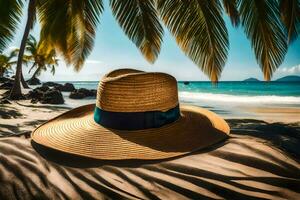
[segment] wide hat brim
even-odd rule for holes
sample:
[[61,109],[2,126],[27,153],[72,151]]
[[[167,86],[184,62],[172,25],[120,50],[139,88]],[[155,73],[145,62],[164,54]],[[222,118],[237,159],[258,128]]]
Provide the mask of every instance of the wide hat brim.
[[35,143],[66,153],[97,159],[110,160],[137,159],[143,159],[147,160],[168,158],[185,154],[208,147],[221,141],[227,138],[230,131],[228,124],[222,118],[210,111],[199,107],[182,105],[180,106],[181,116],[177,121],[158,128],[132,131],[116,130],[104,127],[98,124],[94,121],[93,114],[95,107],[95,103],[90,105],[82,106],[69,111],[43,124],[33,131],[31,137]]

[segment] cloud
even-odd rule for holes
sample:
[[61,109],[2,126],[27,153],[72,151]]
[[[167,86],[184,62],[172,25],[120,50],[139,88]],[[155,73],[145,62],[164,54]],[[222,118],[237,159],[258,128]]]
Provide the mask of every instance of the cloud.
[[88,64],[99,64],[104,63],[102,61],[98,60],[86,60],[85,63]]
[[7,49],[12,50],[14,50],[20,48],[16,46],[11,46]]
[[300,72],[300,64],[297,65],[292,67],[287,67],[279,68],[279,71],[284,74],[299,74]]

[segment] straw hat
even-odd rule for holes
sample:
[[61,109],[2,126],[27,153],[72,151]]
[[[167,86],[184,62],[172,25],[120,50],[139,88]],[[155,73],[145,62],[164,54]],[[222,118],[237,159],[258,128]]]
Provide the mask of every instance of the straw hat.
[[230,130],[228,124],[220,117],[214,113],[205,109],[198,107],[182,105],[179,107],[177,86],[177,82],[175,78],[165,73],[150,73],[129,69],[121,69],[108,73],[101,81],[98,87],[96,104],[87,105],[76,108],[61,115],[45,123],[33,131],[32,138],[34,142],[47,147],[67,153],[92,158],[110,160],[135,159],[163,159],[189,153],[193,151],[208,147],[227,138]]

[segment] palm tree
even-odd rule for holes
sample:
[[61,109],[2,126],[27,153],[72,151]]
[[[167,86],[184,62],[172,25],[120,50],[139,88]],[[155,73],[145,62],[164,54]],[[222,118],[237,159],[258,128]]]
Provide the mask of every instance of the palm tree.
[[16,61],[11,60],[16,57],[17,53],[17,51],[16,50],[9,52],[9,55],[1,54],[0,55],[0,77],[3,77],[5,73],[7,73],[10,69],[11,71],[12,66],[17,63],[16,62]]
[[[18,55],[18,59],[17,64],[16,71],[13,88],[12,89],[9,96],[10,99],[15,100],[23,98],[21,90],[21,87],[20,82],[22,78],[22,66],[24,51],[25,51],[26,41],[28,37],[30,30],[33,26],[35,17],[36,9],[36,0],[29,0],[28,7],[27,20],[24,33],[22,39]],[[14,2],[19,2],[21,1],[15,0],[11,0]]]
[[21,19],[22,13],[23,2],[20,0],[0,0],[0,53],[3,52],[3,51],[12,40],[16,30],[18,26]]
[[29,54],[24,56],[27,61],[29,61],[33,63],[29,71],[29,73],[34,69],[35,69],[34,73],[30,79],[33,79],[40,75],[42,71],[46,71],[49,67],[53,75],[55,72],[55,68],[58,64],[58,60],[56,57],[56,52],[54,48],[48,45],[43,45],[43,43],[40,39],[40,42],[37,42],[35,38],[31,35],[30,35],[28,40],[27,41],[26,52],[30,53]]
[[[298,36],[299,26],[299,16],[300,0],[181,0],[138,0],[134,1],[122,0],[110,0],[109,3],[113,14],[121,27],[129,38],[140,50],[143,56],[151,63],[155,62],[160,52],[164,31],[161,22],[165,25],[175,38],[177,43],[184,53],[214,82],[218,81],[227,59],[229,45],[227,29],[223,17],[224,10],[228,15],[234,27],[241,25],[250,41],[258,63],[266,80],[270,80],[274,71],[278,68],[283,61],[288,47],[288,42],[292,42]],[[20,49],[19,60],[21,59],[29,30],[33,23],[36,9],[41,26],[41,37],[56,48],[57,52],[61,53],[68,64],[73,64],[76,70],[80,70],[85,60],[93,48],[96,27],[103,9],[102,0],[74,0],[70,1],[52,0],[29,0],[28,13],[28,19]],[[11,97],[20,95],[20,88],[15,89]],[[17,74],[21,73],[21,64],[18,63]],[[17,21],[16,17],[11,17],[9,21]],[[9,30],[14,33],[14,26]],[[10,0],[16,2],[21,2],[16,0]],[[16,75],[16,86],[18,81]]]
[[[74,64],[76,70],[80,69],[84,63],[84,61],[91,51],[93,46],[95,35],[96,26],[99,20],[99,17],[102,12],[103,8],[101,0],[90,0],[84,1],[78,0],[70,1],[48,0],[28,0],[27,20],[19,51],[17,67],[14,84],[10,94],[10,99],[18,99],[22,98],[20,82],[22,75],[22,60],[24,53],[26,43],[30,30],[34,25],[37,11],[40,23],[42,28],[41,33],[41,37],[47,44],[54,45],[57,50],[63,55],[68,64]],[[5,3],[6,0],[0,0],[0,8],[8,8],[11,10],[4,12],[0,12],[0,26],[6,28],[10,34],[0,34],[1,42],[1,48],[3,49],[11,39],[13,34],[15,31],[17,22],[22,14],[21,12],[16,12],[17,9],[21,10],[23,5],[22,0],[8,0],[9,4],[16,5],[8,7]],[[2,15],[6,20],[2,20]],[[12,24],[15,26],[10,26]]]
[[[0,54],[0,77],[4,75],[3,74],[9,70],[11,70],[12,66],[17,64],[17,62],[16,60],[12,61],[13,58],[17,57],[18,53],[19,53],[19,49],[14,49],[16,50],[12,50],[8,56],[4,54]],[[21,82],[24,88],[29,88],[27,84],[24,79],[23,74],[21,74]],[[23,59],[23,63],[27,63],[26,59]]]

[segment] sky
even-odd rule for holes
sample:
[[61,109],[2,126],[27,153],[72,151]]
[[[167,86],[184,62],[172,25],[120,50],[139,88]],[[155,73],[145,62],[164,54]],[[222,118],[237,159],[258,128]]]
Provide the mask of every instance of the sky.
[[[132,68],[147,71],[156,71],[169,73],[174,76],[178,80],[205,81],[209,80],[207,76],[180,50],[171,34],[165,28],[165,33],[163,38],[163,42],[160,55],[154,64],[151,64],[146,61],[138,49],[126,36],[114,18],[108,5],[105,5],[105,10],[101,17],[97,30],[96,38],[93,50],[80,72],[75,72],[71,66],[67,66],[61,59],[54,76],[49,72],[44,72],[39,78],[44,81],[99,81],[103,75],[115,69],[122,68]],[[221,76],[221,81],[228,81],[232,80],[236,81],[243,80],[250,77],[254,77],[263,80],[263,75],[257,63],[249,41],[241,28],[233,28],[229,19],[225,15],[225,20],[228,31],[230,44],[227,62]],[[288,75],[300,75],[300,38],[289,46],[288,52],[283,63],[273,75],[273,80]],[[14,40],[10,45],[9,49],[19,47],[24,29],[25,25],[25,16],[20,25]],[[31,33],[38,38],[39,34],[39,27],[37,24]],[[29,68],[23,68],[25,79],[31,77],[28,73]]]

